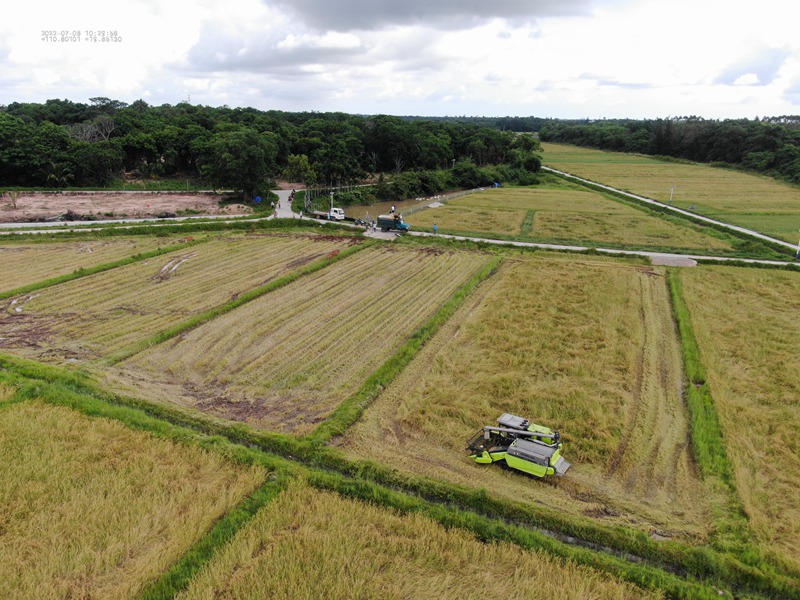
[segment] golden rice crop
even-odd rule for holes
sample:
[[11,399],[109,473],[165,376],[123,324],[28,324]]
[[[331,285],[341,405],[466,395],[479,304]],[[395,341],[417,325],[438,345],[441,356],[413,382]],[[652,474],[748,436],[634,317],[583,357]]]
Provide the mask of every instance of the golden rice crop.
[[4,265],[2,278],[0,278],[0,291],[10,290],[50,278],[71,273],[79,269],[111,262],[123,258],[178,243],[179,238],[127,237],[101,240],[35,243],[5,243],[0,246],[0,262]]
[[[449,201],[445,206],[416,212],[408,217],[408,223],[430,228],[435,222],[440,232],[447,233],[451,231],[502,234],[555,242],[584,242],[691,249],[702,249],[707,251],[732,249],[728,242],[705,234],[690,225],[680,226],[618,202],[611,200],[596,192],[572,189],[566,184],[562,190],[549,187],[492,189]],[[531,210],[534,214],[529,231],[523,231],[523,222]]]
[[[180,385],[156,394],[206,410],[216,415],[285,431],[305,432],[322,420],[394,352],[413,332],[435,313],[439,306],[488,259],[481,253],[383,248],[370,248],[262,297],[180,337],[120,363],[136,378]],[[143,391],[147,388],[140,380],[136,388]]]
[[252,235],[227,237],[132,264],[8,300],[4,311],[0,316],[0,346],[11,348],[27,348],[27,352],[40,356],[44,350],[49,357],[86,359],[110,354],[192,316],[236,298],[239,294],[266,283],[293,269],[349,245],[350,239],[313,236]]
[[[664,274],[662,269],[583,259],[543,259],[507,260],[500,272],[479,290],[437,334],[340,442],[348,452],[405,470],[469,486],[479,486],[513,499],[533,501],[559,510],[598,516],[682,535],[705,536],[708,522],[702,487],[696,475],[689,448],[687,418],[681,395],[682,371],[680,349],[672,319]],[[564,478],[538,484],[519,474],[473,463],[464,451],[467,438],[505,412],[520,415],[561,431],[565,458],[575,464]]]
[[44,598],[130,598],[167,569],[212,526],[215,521],[263,482],[265,474],[262,469],[235,467],[217,455],[131,430],[116,422],[85,416],[66,408],[30,401],[5,407],[0,410],[0,506],[0,597],[38,600]]
[[797,368],[800,343],[800,278],[796,273],[728,267],[704,267],[681,272],[685,300],[692,314],[692,321],[709,384],[720,419],[728,455],[732,463],[737,487],[756,537],[766,551],[774,553],[800,567],[800,464],[800,373]]
[[543,157],[548,166],[598,182],[664,202],[668,202],[672,194],[674,206],[689,208],[703,215],[718,218],[724,221],[752,228],[791,242],[796,242],[800,228],[800,188],[779,182],[770,178],[697,164],[680,164],[632,154],[617,153],[563,145],[545,143]]
[[448,530],[428,518],[416,514],[402,515],[384,508],[295,484],[259,513],[198,575],[187,590],[176,597],[180,600],[215,598],[237,599],[268,598],[275,600],[305,598],[428,598],[453,599],[491,597],[515,597],[524,589],[524,595],[536,598],[610,599],[659,597],[589,568],[555,559],[542,552],[525,551],[505,543],[484,544],[465,531]]

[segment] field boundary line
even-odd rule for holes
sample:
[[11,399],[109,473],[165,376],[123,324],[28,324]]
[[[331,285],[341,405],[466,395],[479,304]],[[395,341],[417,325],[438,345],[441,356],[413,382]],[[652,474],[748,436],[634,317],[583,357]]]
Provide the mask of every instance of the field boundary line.
[[193,240],[158,249],[140,253],[114,261],[91,267],[81,267],[71,273],[51,278],[0,293],[0,300],[19,295],[25,294],[43,289],[84,277],[107,271],[161,255],[191,247],[195,245],[207,242],[210,238]]
[[462,285],[453,294],[426,323],[416,330],[404,344],[371,375],[367,378],[358,391],[342,402],[331,415],[305,438],[314,443],[325,443],[335,436],[340,435],[359,419],[365,410],[410,362],[422,347],[455,312],[463,303],[472,291],[497,271],[503,260],[503,257],[492,257]]
[[[668,268],[667,280],[673,313],[678,329],[684,365],[685,379],[685,397],[688,410],[693,451],[702,475],[707,482],[710,478],[716,487],[725,497],[727,506],[711,513],[717,530],[711,534],[715,543],[734,544],[735,548],[724,548],[741,555],[759,553],[749,542],[751,536],[744,507],[739,497],[729,458],[727,457],[724,436],[712,393],[707,381],[699,347],[691,320],[691,314],[685,301],[679,270]],[[723,534],[726,540],[719,538]],[[736,539],[730,541],[730,535]]]
[[754,239],[782,255],[790,254],[794,257],[796,249],[794,244],[766,235],[750,229],[701,215],[656,201],[652,199],[619,189],[543,165],[542,169],[564,179],[578,184],[592,190],[605,192],[660,213],[677,215],[689,221],[701,224],[735,236],[740,239],[750,240]]
[[530,234],[533,227],[536,214],[536,210],[532,209],[527,211],[518,236],[526,238],[530,237]]
[[366,248],[376,245],[374,241],[364,241],[338,252],[337,254],[321,259],[261,286],[249,290],[240,294],[236,299],[210,309],[193,317],[137,342],[122,350],[105,358],[100,364],[108,366],[113,366],[149,348],[169,340],[191,329],[195,328],[237,308],[268,293],[285,286],[304,276],[311,274]]
[[287,471],[283,473],[273,473],[268,476],[267,482],[257,489],[227,513],[193,546],[170,568],[162,574],[160,578],[150,583],[138,596],[139,600],[169,600],[188,587],[201,568],[211,560],[216,553],[220,550],[266,506],[280,495],[286,488],[293,476]]
[[654,542],[645,532],[594,523],[587,520],[564,519],[557,513],[539,507],[491,497],[484,489],[469,489],[422,477],[410,477],[369,461],[351,461],[335,449],[282,434],[258,430],[240,423],[226,423],[195,411],[191,412],[106,391],[84,371],[74,371],[0,353],[0,381],[7,381],[18,387],[15,396],[23,398],[42,398],[57,386],[64,395],[56,402],[89,415],[117,420],[129,427],[172,438],[179,442],[193,442],[247,464],[253,462],[278,470],[291,465],[300,470],[311,468],[318,472],[365,480],[359,484],[403,491],[408,497],[442,505],[457,512],[465,511],[535,530],[551,531],[566,544],[597,547],[597,552],[611,551],[625,556],[627,560],[644,560],[669,570],[680,569],[699,579],[724,582],[735,587],[760,592],[771,598],[800,598],[800,589],[780,572],[745,565],[737,558],[707,547],[690,545],[678,541]]

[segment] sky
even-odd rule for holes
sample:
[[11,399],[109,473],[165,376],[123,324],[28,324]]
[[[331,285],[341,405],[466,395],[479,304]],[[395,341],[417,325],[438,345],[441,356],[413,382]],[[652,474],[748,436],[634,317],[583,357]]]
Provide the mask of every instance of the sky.
[[[561,118],[661,118],[692,115],[716,119],[800,114],[800,3],[786,0],[410,0],[23,0],[6,9],[0,24],[0,105],[16,102],[43,102],[51,97],[87,103],[96,95],[130,103],[140,98],[152,105],[189,103],[212,106],[248,107],[269,110],[436,116],[531,116]],[[115,33],[112,41],[102,42],[100,32]]]

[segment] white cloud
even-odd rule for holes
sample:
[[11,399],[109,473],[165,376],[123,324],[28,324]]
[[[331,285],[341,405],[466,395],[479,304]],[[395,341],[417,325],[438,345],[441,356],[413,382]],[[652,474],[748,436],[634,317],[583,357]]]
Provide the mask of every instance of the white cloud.
[[[275,0],[231,0],[223,4],[210,0],[120,0],[114,3],[86,0],[65,4],[47,0],[20,3],[13,17],[0,23],[0,57],[0,104],[64,96],[80,102],[98,94],[130,102],[141,96],[154,103],[178,103],[191,94],[193,102],[291,110],[328,110],[430,114],[530,114],[560,117],[650,117],[683,114],[723,117],[797,113],[800,76],[800,44],[793,30],[800,9],[779,0],[763,0],[757,8],[714,0],[575,0],[563,3],[522,0],[426,0],[413,2],[293,0],[291,9]],[[41,43],[41,29],[68,30],[117,29],[124,39],[120,44]]]

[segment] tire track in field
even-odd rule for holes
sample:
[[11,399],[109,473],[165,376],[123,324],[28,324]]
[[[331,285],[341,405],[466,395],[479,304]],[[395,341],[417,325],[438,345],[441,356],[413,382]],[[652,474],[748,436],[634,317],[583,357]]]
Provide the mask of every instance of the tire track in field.
[[641,272],[639,283],[640,307],[638,316],[641,329],[640,345],[631,400],[622,437],[609,462],[606,475],[619,483],[624,493],[640,498],[645,502],[662,506],[672,505],[678,513],[684,506],[688,509],[694,495],[700,493],[690,450],[688,416],[683,402],[681,357],[677,334],[671,315],[665,279],[661,274],[648,269]]

